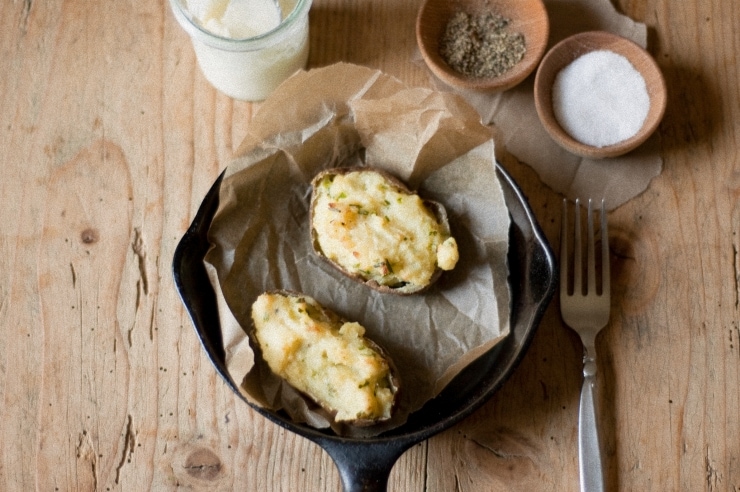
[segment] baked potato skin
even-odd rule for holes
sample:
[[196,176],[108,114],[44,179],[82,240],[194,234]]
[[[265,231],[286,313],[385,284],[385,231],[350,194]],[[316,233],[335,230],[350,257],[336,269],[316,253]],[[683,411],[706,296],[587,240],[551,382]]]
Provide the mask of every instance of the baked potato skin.
[[379,346],[364,335],[365,330],[360,324],[345,320],[310,297],[290,291],[268,291],[259,296],[252,306],[255,339],[259,345],[263,358],[273,372],[327,411],[336,422],[359,426],[373,425],[391,418],[397,401],[400,384],[396,369],[390,356]]
[[[370,168],[349,167],[328,169],[318,174],[312,181],[312,192],[310,210],[312,251],[347,277],[380,292],[402,295],[418,294],[425,291],[437,281],[444,270],[451,270],[458,261],[457,243],[450,233],[449,221],[445,208],[438,202],[422,199],[397,178],[381,170]],[[341,185],[334,186],[334,180],[340,176]]]

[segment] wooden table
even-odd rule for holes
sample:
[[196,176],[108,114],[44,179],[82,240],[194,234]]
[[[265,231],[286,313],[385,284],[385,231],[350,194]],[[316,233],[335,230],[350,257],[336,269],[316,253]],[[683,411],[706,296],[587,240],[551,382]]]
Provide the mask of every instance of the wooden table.
[[[339,491],[341,479],[328,455],[312,443],[270,423],[237,398],[214,371],[199,344],[172,282],[170,266],[176,245],[213,180],[228,163],[259,105],[234,101],[212,89],[198,70],[190,43],[165,2],[13,1],[0,4],[0,188],[3,201],[0,221],[0,490],[158,490]],[[738,63],[740,0],[619,0],[617,9],[649,26],[651,50],[665,74],[670,95],[661,133],[665,169],[646,192],[610,214],[614,298],[612,320],[597,344],[602,359],[601,416],[607,478],[613,490],[740,490],[740,120],[740,67]],[[466,421],[404,453],[391,473],[389,488],[394,491],[578,490],[577,428],[581,343],[561,322],[557,300],[549,308],[526,357],[502,390]],[[412,61],[415,52],[414,23],[419,0],[315,0],[311,13],[311,67],[346,61],[381,69],[414,86],[432,86],[425,68]],[[508,168],[526,194],[552,244],[558,236],[561,197],[542,184],[528,166],[514,162]]]

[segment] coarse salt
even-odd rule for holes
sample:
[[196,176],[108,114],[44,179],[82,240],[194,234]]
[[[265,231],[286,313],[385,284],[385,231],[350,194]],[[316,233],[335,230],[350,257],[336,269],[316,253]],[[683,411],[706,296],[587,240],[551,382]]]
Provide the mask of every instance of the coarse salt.
[[575,139],[582,143],[597,147],[603,147],[616,144],[632,137],[642,128],[650,109],[650,100],[645,81],[641,75],[624,56],[607,50],[598,50],[580,56],[559,72],[554,81],[552,97],[554,115],[563,129]]

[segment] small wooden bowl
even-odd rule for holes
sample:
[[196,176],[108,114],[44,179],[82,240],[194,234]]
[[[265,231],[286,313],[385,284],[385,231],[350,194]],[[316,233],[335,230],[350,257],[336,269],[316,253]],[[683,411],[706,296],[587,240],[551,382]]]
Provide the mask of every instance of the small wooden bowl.
[[[572,153],[583,157],[600,159],[622,155],[641,145],[656,129],[664,114],[667,102],[666,85],[660,69],[648,52],[630,40],[614,34],[602,31],[591,31],[577,34],[569,37],[556,44],[544,57],[537,71],[535,81],[534,96],[536,109],[541,122],[551,137],[562,147]],[[559,124],[554,113],[552,101],[553,84],[560,70],[582,55],[597,50],[608,50],[621,55],[628,59],[635,69],[640,72],[646,84],[650,101],[650,105],[646,119],[641,129],[632,137],[612,145],[597,147],[581,143],[569,135]]]
[[[544,54],[549,36],[549,19],[542,0],[425,0],[418,13],[416,24],[416,34],[418,46],[427,65],[434,74],[447,85],[460,89],[484,92],[500,92],[512,88],[532,73]],[[440,41],[449,20],[460,11],[472,14],[492,12],[511,20],[506,29],[512,33],[519,32],[525,36],[526,52],[523,59],[501,76],[490,78],[477,78],[466,76],[454,70],[444,61],[439,52]]]

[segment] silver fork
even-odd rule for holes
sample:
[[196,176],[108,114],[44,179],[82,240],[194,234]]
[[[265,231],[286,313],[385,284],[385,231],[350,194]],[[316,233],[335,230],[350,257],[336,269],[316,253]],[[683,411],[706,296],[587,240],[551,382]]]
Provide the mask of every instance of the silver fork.
[[595,343],[596,334],[608,323],[610,312],[610,286],[609,253],[607,224],[604,201],[601,202],[601,248],[602,284],[601,289],[597,289],[594,228],[592,201],[588,199],[587,233],[587,291],[583,292],[581,224],[580,219],[581,207],[580,200],[576,199],[574,232],[573,263],[573,290],[569,291],[568,230],[568,208],[567,201],[563,200],[563,210],[561,231],[560,268],[560,300],[561,314],[565,323],[578,333],[583,344],[583,384],[581,392],[579,415],[579,459],[581,491],[604,491],[604,481],[598,429],[595,409],[594,388],[597,371]]

